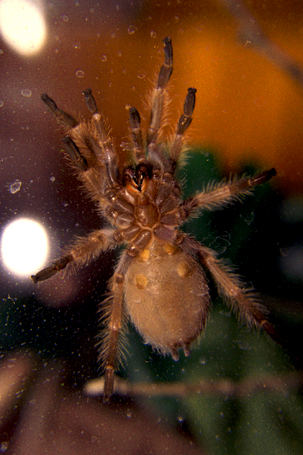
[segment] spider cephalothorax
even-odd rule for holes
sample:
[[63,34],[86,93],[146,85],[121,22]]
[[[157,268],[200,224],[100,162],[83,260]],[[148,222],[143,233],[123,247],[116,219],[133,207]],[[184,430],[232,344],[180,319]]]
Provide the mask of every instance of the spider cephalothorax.
[[184,151],[184,134],[191,122],[195,103],[196,88],[189,88],[173,139],[165,147],[158,141],[166,95],[166,87],[172,72],[173,52],[170,38],[164,38],[164,62],[160,70],[158,80],[152,94],[150,122],[145,139],[142,135],[139,112],[133,107],[129,108],[132,162],[121,171],[118,166],[118,151],[114,148],[102,115],[89,88],[83,92],[88,108],[92,115],[89,121],[79,123],[72,117],[57,107],[56,103],[46,94],[42,94],[42,99],[67,131],[64,141],[65,149],[78,176],[104,216],[109,222],[111,227],[94,231],[84,238],[76,240],[58,260],[32,277],[33,281],[37,282],[47,279],[70,264],[82,265],[97,257],[105,250],[123,244],[125,247],[109,285],[110,294],[105,303],[105,328],[100,356],[105,370],[104,398],[108,399],[113,389],[114,372],[119,354],[119,340],[126,316],[131,320],[146,341],[163,354],[169,353],[177,361],[179,347],[188,355],[191,344],[199,335],[205,325],[210,302],[208,286],[204,270],[208,270],[217,284],[219,291],[233,309],[237,309],[241,317],[251,324],[263,327],[270,335],[274,334],[273,328],[265,317],[263,308],[257,301],[253,293],[245,288],[241,280],[216,258],[215,253],[178,229],[185,221],[202,209],[211,209],[238,199],[240,195],[250,193],[253,187],[265,182],[275,175],[275,170],[271,169],[253,177],[236,179],[211,187],[184,200],[175,173],[177,165]]

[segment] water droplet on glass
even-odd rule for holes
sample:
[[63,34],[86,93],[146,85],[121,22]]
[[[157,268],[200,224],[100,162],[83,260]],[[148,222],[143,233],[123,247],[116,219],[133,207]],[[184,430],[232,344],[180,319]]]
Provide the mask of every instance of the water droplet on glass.
[[67,15],[63,15],[62,18],[62,19],[64,22],[68,22],[69,21],[69,17]]
[[21,91],[21,95],[24,97],[28,98],[32,96],[32,91],[29,89],[22,89]]
[[207,361],[206,359],[200,359],[200,362],[198,362],[202,365],[204,365],[208,362]]
[[126,418],[131,418],[132,416],[132,412],[129,410],[127,410],[126,416],[128,417]]
[[143,79],[147,76],[143,73],[139,74],[137,76],[138,79]]
[[74,45],[74,49],[75,49],[79,50],[80,48],[80,44],[79,43],[75,43]]
[[52,176],[51,175],[50,180],[52,183],[55,182],[56,179],[55,176]]
[[156,32],[152,30],[150,33],[150,37],[154,39],[157,37],[157,33]]
[[107,60],[107,55],[106,54],[102,54],[100,58],[102,62],[106,62]]
[[133,35],[137,30],[137,27],[133,25],[130,25],[128,28],[128,33],[129,35]]
[[13,183],[9,185],[9,192],[12,194],[14,194],[20,191],[22,184],[22,182],[18,179],[16,179]]
[[0,100],[0,108],[4,106],[4,101],[2,100]]
[[79,69],[75,72],[77,78],[84,78],[85,76],[85,72],[83,70]]
[[178,422],[182,423],[184,421],[184,417],[182,416],[178,416],[177,418]]

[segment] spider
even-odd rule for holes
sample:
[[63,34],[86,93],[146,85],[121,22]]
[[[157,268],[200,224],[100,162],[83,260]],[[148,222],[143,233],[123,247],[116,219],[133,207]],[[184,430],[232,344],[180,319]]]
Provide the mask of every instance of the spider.
[[180,230],[183,223],[203,209],[210,210],[237,200],[243,195],[249,194],[254,187],[267,181],[277,173],[273,168],[252,177],[244,177],[213,185],[183,201],[180,185],[176,179],[176,169],[185,152],[185,133],[191,123],[195,104],[196,88],[189,88],[174,134],[167,145],[159,141],[167,94],[166,87],[173,71],[173,51],[171,39],[167,36],[164,40],[164,61],[160,69],[156,85],[152,91],[150,120],[145,139],[142,134],[140,115],[135,107],[129,108],[131,158],[123,168],[119,168],[119,153],[114,147],[103,117],[89,88],[82,92],[91,116],[90,120],[78,123],[72,116],[61,110],[46,93],[40,97],[56,117],[57,121],[64,126],[67,133],[63,140],[66,154],[78,177],[104,217],[108,220],[111,227],[95,230],[83,238],[79,238],[66,250],[65,254],[50,265],[31,277],[35,283],[45,280],[72,264],[79,266],[86,264],[106,250],[115,248],[121,244],[125,247],[109,284],[109,295],[104,303],[105,325],[100,352],[100,357],[104,370],[104,400],[108,401],[113,392],[115,370],[122,354],[121,340],[126,321],[130,319],[145,341],[162,354],[169,354],[177,361],[179,348],[183,349],[185,356],[189,355],[190,345],[200,334],[205,326],[210,304],[209,288],[205,274],[207,270],[216,283],[219,291],[233,310],[237,310],[241,318],[251,325],[261,326],[273,337],[275,329],[267,319],[266,312],[252,291],[244,287],[240,278],[216,257],[216,253]]

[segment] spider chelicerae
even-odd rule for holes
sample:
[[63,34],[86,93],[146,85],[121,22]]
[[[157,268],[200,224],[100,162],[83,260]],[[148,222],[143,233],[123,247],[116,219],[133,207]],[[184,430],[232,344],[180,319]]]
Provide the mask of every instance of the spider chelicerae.
[[130,135],[130,159],[126,166],[119,166],[119,151],[115,149],[103,116],[99,111],[90,88],[82,91],[91,116],[90,120],[78,123],[72,116],[61,110],[46,93],[41,98],[65,128],[64,146],[71,165],[101,213],[108,221],[111,227],[95,230],[83,238],[79,238],[68,248],[63,256],[31,277],[35,283],[45,280],[72,264],[79,266],[86,264],[107,250],[121,245],[125,246],[109,285],[109,296],[104,302],[104,329],[100,352],[100,359],[104,368],[104,399],[108,400],[113,391],[114,375],[121,352],[121,337],[127,319],[131,320],[146,342],[163,354],[170,354],[177,361],[180,347],[188,356],[191,343],[199,336],[205,325],[210,304],[209,289],[205,274],[207,270],[216,282],[219,292],[233,310],[237,310],[241,318],[251,325],[261,326],[273,337],[274,331],[253,291],[245,288],[240,278],[217,258],[214,252],[180,230],[183,223],[203,209],[210,210],[237,200],[243,195],[250,193],[253,187],[269,180],[276,173],[273,168],[253,177],[243,177],[211,186],[187,199],[182,199],[181,189],[176,177],[176,169],[185,152],[185,133],[191,123],[195,104],[196,89],[189,87],[183,109],[172,138],[165,143],[159,141],[167,98],[166,87],[173,71],[173,52],[171,39],[167,36],[164,40],[164,59],[151,99],[151,112],[146,137],[142,136],[140,116],[135,107],[129,108]]

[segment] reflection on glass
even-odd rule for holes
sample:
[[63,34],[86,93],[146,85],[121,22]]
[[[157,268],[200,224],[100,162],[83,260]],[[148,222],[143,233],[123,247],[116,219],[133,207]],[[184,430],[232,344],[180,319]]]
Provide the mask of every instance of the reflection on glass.
[[11,46],[14,50],[23,55],[31,55],[37,53],[42,47],[45,41],[46,33],[46,27],[42,9],[40,3],[34,2],[31,0],[0,0],[0,31],[7,44]]
[[3,263],[10,271],[19,276],[27,276],[35,272],[44,265],[48,254],[48,237],[46,232],[42,225],[36,221],[26,218],[20,218],[7,225],[3,232],[1,240],[1,255]]

